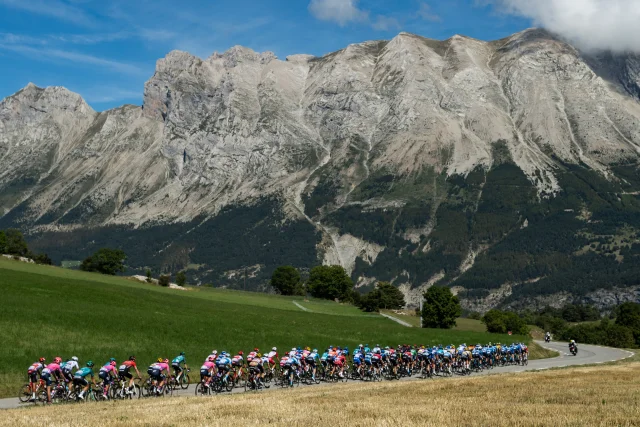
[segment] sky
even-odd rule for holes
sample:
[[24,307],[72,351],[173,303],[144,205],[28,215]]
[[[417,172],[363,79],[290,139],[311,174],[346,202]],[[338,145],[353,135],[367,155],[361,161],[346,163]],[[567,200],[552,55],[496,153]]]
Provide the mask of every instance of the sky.
[[[561,33],[567,27],[567,36],[597,48],[615,47],[632,32],[640,28],[639,0],[232,0],[0,0],[0,98],[13,94],[30,82],[40,86],[63,86],[82,95],[94,109],[101,111],[128,103],[141,105],[144,83],[153,75],[156,61],[176,48],[204,58],[238,44],[260,51],[273,51],[279,58],[298,53],[321,55],[343,48],[349,44],[369,40],[390,39],[402,31],[437,39],[446,39],[457,33],[485,40],[499,39],[535,25],[548,26]],[[595,35],[581,23],[593,25],[610,35]]]

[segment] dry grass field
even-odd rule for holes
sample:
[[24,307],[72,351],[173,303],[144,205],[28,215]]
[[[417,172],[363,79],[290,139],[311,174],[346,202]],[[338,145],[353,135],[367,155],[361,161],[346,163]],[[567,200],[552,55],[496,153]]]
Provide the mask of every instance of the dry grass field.
[[640,425],[640,362],[622,364],[494,376],[464,378],[436,381],[420,381],[371,384],[354,383],[206,398],[180,398],[51,407],[33,407],[1,412],[0,426],[124,426],[139,425],[162,426],[206,426],[276,425],[303,426],[327,425],[336,426],[472,426],[591,426],[606,425],[627,426]]

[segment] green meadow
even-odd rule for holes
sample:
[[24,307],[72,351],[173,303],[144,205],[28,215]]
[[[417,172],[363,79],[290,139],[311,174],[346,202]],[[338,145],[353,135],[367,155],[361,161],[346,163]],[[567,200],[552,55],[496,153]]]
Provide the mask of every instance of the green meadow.
[[[379,315],[363,313],[351,306],[328,301],[213,289],[197,288],[186,291],[170,289],[122,278],[0,259],[0,397],[16,396],[18,388],[26,379],[26,368],[43,355],[49,361],[55,356],[67,357],[78,356],[82,364],[91,358],[96,364],[104,364],[111,356],[120,361],[134,354],[143,368],[158,357],[172,358],[184,350],[188,361],[197,367],[212,350],[233,352],[257,347],[265,350],[275,346],[280,350],[298,346],[325,347],[329,345],[354,347],[361,343],[389,345],[404,343],[430,345],[467,342],[509,341],[525,338],[495,335],[477,331],[437,330],[404,327]],[[308,310],[302,310],[294,301]]]

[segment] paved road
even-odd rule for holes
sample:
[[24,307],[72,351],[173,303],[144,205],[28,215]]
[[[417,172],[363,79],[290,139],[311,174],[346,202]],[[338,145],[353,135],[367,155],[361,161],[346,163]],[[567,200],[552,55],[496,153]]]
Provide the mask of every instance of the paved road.
[[[481,372],[472,376],[481,375],[495,375],[505,373],[509,373],[540,370],[563,367],[602,363],[615,361],[631,357],[633,353],[623,350],[605,347],[589,345],[580,345],[578,355],[572,356],[568,351],[568,347],[566,343],[554,342],[547,344],[541,341],[536,341],[539,345],[559,352],[560,356],[554,358],[530,361],[528,366],[509,366]],[[0,399],[0,409],[9,409],[31,404],[21,404],[17,398],[9,398],[7,399]],[[194,388],[191,387],[187,390],[179,392],[179,396],[194,396]],[[323,383],[317,386],[336,386],[336,384],[331,384]],[[408,381],[419,380],[416,377],[403,379]],[[241,393],[244,389],[235,389],[233,393]],[[279,389],[279,387],[272,387],[269,391]]]

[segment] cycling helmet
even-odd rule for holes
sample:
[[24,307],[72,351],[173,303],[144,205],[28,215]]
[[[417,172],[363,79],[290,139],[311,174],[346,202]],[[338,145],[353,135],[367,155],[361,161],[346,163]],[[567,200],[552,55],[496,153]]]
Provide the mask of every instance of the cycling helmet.
[[243,351],[239,351],[238,354],[239,355],[243,356],[242,355],[244,354]]
[[312,351],[314,352],[312,353],[317,353],[318,351],[318,350],[314,348]]
[[294,352],[298,350],[294,347],[294,348],[291,349],[291,351],[295,351]]
[[112,357],[108,360],[113,361],[117,360],[116,359]]
[[168,359],[164,359],[163,363],[164,362],[165,363],[169,363],[169,360]]
[[116,365],[116,361],[114,360],[112,361],[110,361],[110,365],[115,366]]
[[185,352],[183,350],[181,353],[180,351],[180,356],[185,356]]
[[217,350],[213,350],[212,353],[212,354],[216,354],[217,355],[218,354]]
[[278,348],[274,347],[273,346],[272,351],[277,351],[277,349]]
[[74,356],[70,359],[73,361],[77,362],[78,360],[79,359],[75,356]]
[[58,363],[58,364],[62,362],[62,359],[59,357],[55,357],[54,359],[54,363]]
[[258,358],[261,358],[262,356],[261,352],[260,354],[259,352],[257,355]]
[[254,352],[259,352],[259,348],[254,348]]
[[359,344],[359,347],[362,348],[363,346],[363,344]]
[[380,347],[380,344],[376,344],[376,347]]
[[91,368],[92,366],[93,368],[94,364],[90,359],[88,362],[87,360],[86,366]]
[[39,357],[39,362],[42,363],[43,363],[47,360],[43,357],[41,357],[40,359]]
[[163,360],[160,356],[157,360],[157,363],[162,363],[163,361]]
[[311,351],[310,347],[306,346],[308,347],[305,347],[306,352],[307,351]]
[[136,360],[135,355],[134,357],[133,355],[129,357],[130,362],[131,361],[135,361]]

